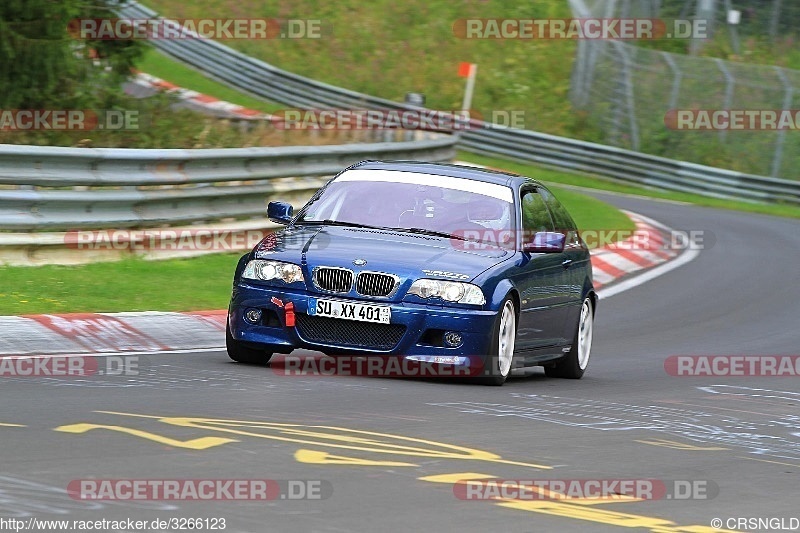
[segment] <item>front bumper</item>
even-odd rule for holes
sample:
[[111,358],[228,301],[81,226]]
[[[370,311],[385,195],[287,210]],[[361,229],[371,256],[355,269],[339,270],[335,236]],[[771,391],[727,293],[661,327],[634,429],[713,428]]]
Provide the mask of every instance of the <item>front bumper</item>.
[[[328,355],[375,355],[454,358],[472,358],[479,356],[482,361],[489,350],[490,336],[496,316],[496,311],[458,308],[402,302],[387,302],[379,300],[344,298],[287,289],[251,285],[240,281],[235,286],[230,305],[228,318],[232,337],[236,340],[276,353],[289,353],[298,347],[322,352]],[[310,298],[336,299],[344,301],[391,306],[391,324],[406,328],[392,347],[369,345],[358,346],[334,341],[335,334],[328,334],[325,341],[310,338],[300,321],[308,314]],[[456,347],[439,346],[436,342],[431,342],[431,332],[446,331],[458,332],[461,336],[461,344]],[[349,336],[352,342],[356,328],[368,323],[331,318],[337,328],[353,328]],[[261,309],[263,317],[270,317],[269,321],[263,320],[256,324],[247,321],[244,316],[246,310],[251,308]],[[298,324],[293,327],[286,327],[286,306],[290,301],[293,305]]]

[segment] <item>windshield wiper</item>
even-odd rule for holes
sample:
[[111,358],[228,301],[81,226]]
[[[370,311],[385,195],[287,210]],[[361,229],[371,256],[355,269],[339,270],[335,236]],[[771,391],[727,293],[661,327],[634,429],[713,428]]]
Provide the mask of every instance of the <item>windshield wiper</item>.
[[472,241],[475,239],[468,239],[462,236],[445,232],[415,227],[408,228],[402,227],[387,227],[370,225],[344,221],[339,221],[328,219],[323,220],[304,220],[295,222],[295,225],[325,225],[353,227],[389,231],[404,232],[434,236],[446,238],[451,238],[463,241]]
[[375,226],[352,222],[327,219],[323,220],[304,220],[298,221],[293,225],[308,225],[321,226],[325,225],[349,227],[383,230],[392,229],[384,227]]
[[459,235],[453,234],[451,233],[415,227],[407,228],[385,228],[391,230],[419,234],[442,237],[445,238],[451,238],[463,241],[467,241],[471,240]]

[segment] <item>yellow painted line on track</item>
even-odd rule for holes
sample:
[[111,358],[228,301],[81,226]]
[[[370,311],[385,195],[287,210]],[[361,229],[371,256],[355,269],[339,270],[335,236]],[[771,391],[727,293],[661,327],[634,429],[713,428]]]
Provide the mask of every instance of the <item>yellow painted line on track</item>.
[[[637,503],[645,500],[623,496],[611,498],[569,498],[539,487],[530,486],[529,488],[539,493],[541,498],[526,500],[493,498],[489,501],[500,507],[598,523],[622,528],[645,528],[655,533],[709,533],[721,531],[724,533],[728,531],[700,525],[681,526],[672,521],[661,518],[619,512],[596,507],[600,505],[622,503]],[[464,472],[428,476],[417,478],[422,481],[452,484],[499,478],[488,474]]]
[[[533,485],[531,481],[513,482],[524,486],[526,490],[540,494],[531,500],[509,500],[500,496],[485,498],[494,501],[561,501],[579,505],[593,505],[613,503],[628,503],[646,501],[641,498],[637,498],[623,494],[618,494],[611,497],[585,498],[573,497]],[[499,486],[506,481],[492,475],[466,472],[436,475],[421,477],[416,479],[423,481],[456,485],[466,485],[473,481],[485,481],[490,484],[493,479]]]
[[[320,447],[390,455],[479,461],[541,469],[553,469],[551,466],[507,460],[491,452],[423,439],[392,434],[350,429],[341,427],[187,417],[167,417],[110,411],[94,411],[99,413],[136,418],[143,418],[174,426],[234,435],[238,438],[207,436],[186,440],[179,440],[147,431],[116,425],[81,423],[59,426],[56,431],[78,434],[100,429],[118,432],[170,446],[195,450],[203,450],[234,442],[240,442],[240,437],[252,437]],[[706,533],[725,531],[699,525],[681,526],[667,519],[617,512],[601,508],[603,504],[629,503],[642,501],[631,497],[624,497],[608,499],[574,498],[565,500],[561,494],[541,492],[542,499],[526,500],[492,499],[492,504],[501,507],[627,528],[646,528],[655,533]],[[293,456],[301,464],[395,467],[419,467],[409,462],[344,456],[313,449],[299,448]],[[472,472],[460,472],[419,477],[418,480],[433,483],[464,483],[470,480],[497,479],[497,476]],[[690,445],[665,441],[673,446],[678,445],[683,449]],[[652,441],[647,444],[665,445],[664,442]]]
[[721,451],[728,450],[729,448],[713,446],[698,446],[686,443],[664,439],[652,439],[648,440],[635,440],[635,442],[674,449],[689,451]]
[[751,457],[738,457],[741,458],[756,461],[769,463],[800,468],[800,465],[796,464],[788,463],[777,461],[768,460],[755,458]]
[[593,507],[555,501],[534,501],[504,500],[496,504],[501,507],[598,523],[619,527],[632,528],[646,528],[653,532],[664,533],[731,533],[730,530],[717,529],[712,527],[699,525],[681,526],[670,520],[654,517],[619,512]]
[[66,433],[81,434],[96,429],[102,429],[119,432],[146,439],[170,446],[195,450],[203,450],[232,442],[238,442],[232,439],[217,437],[204,437],[182,441],[140,430],[121,426],[92,424],[86,423],[59,426],[53,430]]
[[463,473],[454,473],[426,476],[418,478],[418,480],[435,483],[455,484],[460,482],[493,479],[497,479],[497,476],[493,475],[468,472]]
[[416,467],[418,467],[418,464],[412,463],[392,461],[374,460],[334,455],[329,454],[326,452],[303,449],[295,451],[294,457],[299,463],[333,465],[366,466]]
[[[481,450],[413,437],[332,426],[304,425],[300,424],[185,417],[163,417],[111,411],[95,411],[100,413],[131,417],[155,419],[162,423],[214,432],[221,432],[243,437],[261,438],[305,445],[352,450],[364,452],[419,457],[480,461],[539,469],[552,469],[552,466],[508,460],[493,453]],[[159,440],[151,438],[153,434],[138,431],[137,436]]]

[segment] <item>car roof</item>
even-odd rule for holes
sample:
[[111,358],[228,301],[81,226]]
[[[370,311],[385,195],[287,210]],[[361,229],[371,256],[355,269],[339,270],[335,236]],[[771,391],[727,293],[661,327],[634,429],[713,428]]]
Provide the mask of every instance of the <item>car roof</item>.
[[355,169],[362,170],[384,170],[406,172],[411,172],[434,175],[472,179],[478,181],[508,186],[516,188],[523,183],[531,183],[541,187],[542,184],[531,178],[511,173],[489,169],[462,165],[416,161],[388,161],[366,160],[351,166],[347,170]]

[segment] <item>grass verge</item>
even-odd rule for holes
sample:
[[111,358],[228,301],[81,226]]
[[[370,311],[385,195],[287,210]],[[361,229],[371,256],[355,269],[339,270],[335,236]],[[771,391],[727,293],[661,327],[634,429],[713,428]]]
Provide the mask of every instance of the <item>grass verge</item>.
[[74,266],[0,267],[0,314],[7,315],[50,313],[136,311],[158,310],[163,311],[183,311],[227,308],[232,276],[240,254],[215,254],[195,258],[159,261],[147,261],[140,259],[127,259],[119,262],[99,263]]
[[212,97],[251,109],[257,110],[266,113],[271,113],[286,107],[279,104],[250,96],[213,79],[207,77],[198,71],[181,62],[175,60],[159,52],[153,48],[148,48],[137,65],[138,70],[172,83],[180,87],[190,89]]

